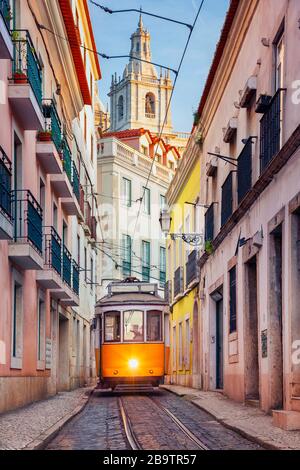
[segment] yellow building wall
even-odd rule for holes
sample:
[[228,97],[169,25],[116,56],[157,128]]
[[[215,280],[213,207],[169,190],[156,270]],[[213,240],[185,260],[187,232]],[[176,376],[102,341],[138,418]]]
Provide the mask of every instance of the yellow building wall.
[[[170,373],[174,380],[174,374],[179,378],[175,381],[186,385],[191,385],[191,376],[193,372],[193,366],[192,362],[193,356],[193,313],[195,301],[196,287],[187,293],[178,301],[174,304],[172,313],[170,316],[170,343],[171,347],[170,356]],[[183,185],[182,189],[171,209],[171,215],[172,219],[170,233],[186,233],[196,231],[195,222],[195,206],[189,204],[185,204],[186,202],[195,203],[199,194],[200,188],[200,161],[198,159]],[[167,267],[168,279],[172,281],[172,291],[174,296],[174,275],[175,271],[179,266],[183,266],[184,274],[184,290],[186,285],[186,273],[187,251],[193,251],[194,247],[181,240],[172,241],[169,237],[167,244]],[[179,363],[179,353],[180,349],[179,340],[179,324],[182,323],[182,367]],[[189,318],[190,341],[187,346],[186,327],[186,319]],[[174,352],[174,325],[176,328],[176,343]],[[186,365],[186,357],[189,353],[189,366]],[[189,217],[189,225],[187,222],[187,217]]]

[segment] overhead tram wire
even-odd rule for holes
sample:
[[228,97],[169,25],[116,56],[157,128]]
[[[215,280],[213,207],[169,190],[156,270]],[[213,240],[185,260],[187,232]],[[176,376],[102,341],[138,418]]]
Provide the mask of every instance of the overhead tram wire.
[[[167,118],[169,111],[174,92],[175,88],[181,68],[190,42],[191,37],[199,16],[203,6],[205,0],[202,0],[199,7],[194,21],[191,29],[188,36],[179,64],[175,78],[172,91],[169,98],[167,107],[164,119],[160,133],[158,139],[155,152],[154,153],[155,155],[158,148],[160,140],[162,136],[164,128],[166,124]],[[139,210],[137,216],[134,230],[133,235],[133,239],[134,239],[137,227],[139,216],[140,218],[141,209],[144,197],[149,183],[153,168],[154,164],[154,158],[152,162],[147,179],[146,184],[144,187],[143,195],[141,199]]]
[[105,12],[111,14],[121,13],[134,12],[140,13],[160,19],[178,24],[185,26],[192,30],[193,26],[187,23],[167,17],[148,12],[141,9],[139,10],[134,8],[128,9],[117,10],[113,10],[96,2],[92,0],[89,0],[91,4],[92,4],[101,9]]
[[130,54],[120,55],[115,55],[111,56],[93,49],[87,47],[80,43],[76,41],[72,41],[64,36],[60,35],[44,25],[39,23],[39,28],[43,30],[47,31],[51,34],[71,44],[76,45],[85,50],[99,56],[100,57],[108,60],[113,59],[118,59],[127,58],[154,65],[160,68],[168,70],[172,72],[177,76],[178,70],[173,69],[173,68],[149,61],[142,59]]

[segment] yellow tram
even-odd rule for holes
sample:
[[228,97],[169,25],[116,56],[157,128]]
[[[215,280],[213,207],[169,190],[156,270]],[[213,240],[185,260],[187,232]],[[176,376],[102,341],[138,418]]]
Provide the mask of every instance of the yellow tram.
[[108,294],[96,303],[96,365],[99,377],[99,386],[105,388],[121,387],[125,385],[148,385],[157,386],[162,383],[165,371],[168,367],[169,353],[169,347],[165,345],[165,336],[168,336],[169,329],[168,324],[168,303],[158,295],[157,284],[140,282],[135,278],[128,278],[120,282],[113,282],[108,285]]

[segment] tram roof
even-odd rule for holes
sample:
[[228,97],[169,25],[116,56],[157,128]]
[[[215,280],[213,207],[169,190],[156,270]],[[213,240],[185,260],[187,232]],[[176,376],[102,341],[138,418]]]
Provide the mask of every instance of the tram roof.
[[111,282],[108,286],[108,294],[102,298],[97,302],[96,307],[111,305],[117,306],[121,304],[130,305],[159,305],[164,306],[168,304],[166,300],[158,295],[158,287],[157,283],[146,282],[142,282],[133,277],[129,277],[124,280]]

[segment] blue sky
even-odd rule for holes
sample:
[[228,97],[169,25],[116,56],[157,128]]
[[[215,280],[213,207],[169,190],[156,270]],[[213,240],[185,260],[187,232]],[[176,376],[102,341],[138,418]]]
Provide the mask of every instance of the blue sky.
[[[201,12],[195,29],[176,85],[172,106],[173,121],[174,129],[178,131],[191,131],[193,113],[197,108],[224,20],[229,4],[229,0],[205,0],[203,8]],[[130,37],[137,27],[139,13],[108,14],[90,3],[89,5],[98,51],[111,55],[128,54],[130,49]],[[146,28],[151,32],[152,61],[177,69],[188,34],[188,28],[144,15],[143,21]],[[187,23],[193,22],[201,0],[98,0],[98,2],[112,9],[142,8],[147,11],[181,20]],[[127,59],[121,59],[109,60],[101,59],[101,68],[103,77],[99,84],[100,96],[104,104],[108,102],[107,94],[109,90],[112,74],[116,71],[118,75],[122,75]]]

